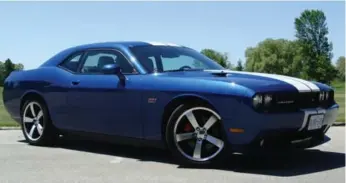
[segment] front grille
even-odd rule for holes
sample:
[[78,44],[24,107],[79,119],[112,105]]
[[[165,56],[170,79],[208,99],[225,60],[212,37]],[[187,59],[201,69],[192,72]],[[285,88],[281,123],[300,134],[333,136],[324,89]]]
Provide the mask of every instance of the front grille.
[[330,97],[328,101],[322,102],[319,101],[319,92],[309,92],[305,93],[277,93],[273,94],[273,97],[272,106],[270,111],[296,111],[301,109],[314,108],[322,107],[323,108],[327,108],[332,105],[334,100],[333,96],[333,92],[330,93]]
[[297,101],[297,106],[300,108],[313,108],[320,107],[319,96],[319,92],[313,92],[309,93],[302,93],[298,94]]

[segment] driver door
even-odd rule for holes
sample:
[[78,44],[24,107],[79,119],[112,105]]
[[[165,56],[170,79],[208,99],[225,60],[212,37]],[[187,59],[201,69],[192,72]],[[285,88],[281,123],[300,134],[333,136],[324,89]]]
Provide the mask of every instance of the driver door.
[[[132,74],[133,68],[124,56],[120,52],[113,50],[91,50],[86,53],[81,65],[80,72],[71,77],[71,88],[68,94],[67,100],[71,109],[70,122],[74,129],[81,131],[133,137],[140,137],[142,132],[139,115],[133,115],[140,113],[140,105],[141,94],[132,89],[134,84],[139,79],[140,75]],[[121,84],[117,75],[108,75],[101,73],[102,66],[113,63],[117,63],[122,69],[122,71],[127,78],[125,86]]]

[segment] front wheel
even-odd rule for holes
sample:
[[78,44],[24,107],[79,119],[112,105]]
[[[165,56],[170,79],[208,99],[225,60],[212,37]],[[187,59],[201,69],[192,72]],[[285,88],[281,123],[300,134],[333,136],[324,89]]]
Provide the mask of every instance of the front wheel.
[[210,164],[222,159],[226,150],[226,145],[225,136],[220,116],[211,108],[204,106],[199,106],[181,105],[174,111],[168,121],[166,128],[166,137],[167,145],[172,152],[183,164]]

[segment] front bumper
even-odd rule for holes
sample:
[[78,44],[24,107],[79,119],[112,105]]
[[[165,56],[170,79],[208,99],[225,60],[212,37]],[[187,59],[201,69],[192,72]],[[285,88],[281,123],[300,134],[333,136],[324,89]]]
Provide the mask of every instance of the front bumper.
[[[339,106],[336,104],[327,109],[307,109],[297,112],[268,114],[255,112],[248,107],[242,106],[238,111],[238,115],[231,119],[224,119],[224,124],[228,140],[229,143],[234,151],[241,152],[256,149],[268,149],[272,150],[275,149],[298,148],[308,148],[317,146],[330,140],[325,134],[331,125],[335,122],[338,112]],[[308,130],[310,116],[317,114],[324,114],[324,117],[321,128],[313,130]],[[228,130],[231,128],[239,128],[244,129],[243,133],[233,133]]]
[[244,145],[235,145],[231,147],[235,152],[248,153],[268,152],[283,151],[298,149],[302,149],[311,148],[322,144],[332,140],[324,134],[328,130],[328,126],[323,126],[321,129],[312,131],[305,131],[307,130],[300,131],[290,130],[262,131],[250,144]]

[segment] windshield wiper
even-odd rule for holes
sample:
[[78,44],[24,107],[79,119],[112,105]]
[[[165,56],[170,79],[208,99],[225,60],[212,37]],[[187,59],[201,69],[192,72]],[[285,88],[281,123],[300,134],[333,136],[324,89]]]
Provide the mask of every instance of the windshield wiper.
[[166,72],[174,72],[189,71],[202,71],[205,69],[200,69],[196,68],[192,69],[193,68],[189,69],[181,69],[169,70],[163,71]]

